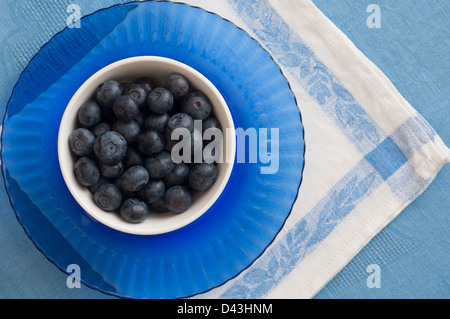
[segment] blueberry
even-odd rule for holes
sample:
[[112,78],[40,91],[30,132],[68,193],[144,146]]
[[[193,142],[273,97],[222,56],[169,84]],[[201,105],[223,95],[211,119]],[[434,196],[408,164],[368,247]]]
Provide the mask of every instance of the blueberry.
[[139,106],[135,99],[129,95],[123,95],[118,97],[115,101],[113,105],[113,109],[114,113],[119,120],[125,121],[129,121],[135,118],[136,118],[139,113]]
[[136,192],[130,191],[126,189],[125,188],[123,185],[123,178],[122,180],[120,176],[119,178],[117,178],[112,180],[112,184],[113,184],[119,188],[122,193],[122,201],[128,198],[136,197]]
[[125,221],[132,223],[139,223],[143,222],[146,218],[148,214],[149,210],[147,204],[139,199],[133,198],[129,198],[122,203],[120,207],[120,214]]
[[210,115],[212,108],[211,103],[207,96],[200,92],[192,92],[187,95],[183,100],[181,107],[181,111],[190,115],[192,118],[202,120],[206,119]]
[[209,117],[202,121],[202,133],[204,133],[207,129],[212,128],[213,128],[221,129],[221,126],[218,120],[213,116],[209,116]]
[[92,132],[85,128],[78,128],[71,132],[69,136],[69,147],[73,153],[79,156],[84,156],[89,155],[92,153],[95,140],[95,136]]
[[142,130],[143,129],[145,128],[144,122],[145,124],[145,119],[146,119],[150,112],[147,108],[141,108],[139,112],[139,113],[134,120],[138,123]]
[[217,179],[218,173],[216,166],[212,164],[204,163],[200,163],[191,168],[189,175],[188,180],[189,185],[192,189],[200,191],[208,189],[215,181]]
[[107,183],[100,186],[94,194],[94,200],[98,206],[102,209],[106,211],[113,211],[120,207],[122,200],[122,193],[120,189],[114,184]]
[[100,162],[99,161],[98,167],[99,165],[100,172],[103,177],[112,178],[116,178],[120,176],[121,176],[124,171],[124,166],[122,161],[119,162],[114,164],[107,164]]
[[144,124],[145,128],[151,130],[155,130],[161,133],[163,133],[170,118],[171,117],[167,114],[169,113],[159,114],[154,114],[152,113],[145,119]]
[[166,187],[169,188],[173,186],[185,184],[188,178],[189,174],[189,168],[186,164],[182,163],[178,163],[166,176],[163,177],[163,181]]
[[172,93],[166,89],[161,87],[157,87],[148,94],[147,99],[147,104],[148,108],[151,112],[159,114],[163,114],[168,112],[172,109],[174,101]]
[[78,120],[82,127],[90,128],[94,126],[100,122],[102,114],[101,113],[101,109],[98,103],[94,101],[86,101],[86,102],[82,104],[78,112]]
[[106,132],[111,130],[111,126],[109,123],[105,122],[100,122],[100,123],[95,126],[95,127],[91,129],[91,132],[95,135],[93,136],[97,137],[101,135]]
[[[208,118],[202,121],[202,133],[204,134],[206,130],[210,129],[214,129],[221,130],[221,126],[218,120],[213,116],[209,116]],[[203,145],[205,146],[214,140],[215,136],[213,134],[211,140],[207,139],[208,140],[203,140]]]
[[173,146],[177,144],[182,139],[181,137],[178,139],[172,139],[171,134],[171,133],[166,131],[166,132],[163,133],[164,141],[164,151],[171,153]]
[[184,128],[188,130],[192,133],[194,129],[194,119],[189,115],[185,113],[175,113],[169,120],[167,124],[166,130],[170,133],[174,130],[178,128]]
[[94,146],[94,152],[98,160],[106,164],[114,164],[119,162],[125,158],[127,147],[127,143],[124,137],[120,133],[113,131],[107,131],[100,136],[95,139]]
[[138,150],[144,154],[149,156],[157,154],[161,152],[164,148],[164,139],[162,135],[158,132],[153,130],[145,130],[138,135],[136,141],[136,146]]
[[103,185],[103,184],[110,183],[111,181],[110,179],[100,175],[100,176],[97,182],[94,184],[88,187],[88,190],[93,194],[97,191],[99,187]]
[[98,167],[94,160],[88,157],[83,156],[76,161],[74,165],[74,172],[77,180],[81,185],[86,186],[92,186],[97,182],[100,177],[100,172]]
[[112,108],[114,102],[118,97],[122,95],[122,88],[119,82],[112,80],[102,83],[98,86],[96,95],[97,101],[101,107],[104,114],[109,113]]
[[141,87],[149,93],[151,91],[155,88],[155,85],[152,80],[148,77],[141,77],[135,81],[135,83],[141,85]]
[[157,213],[165,213],[169,211],[165,204],[164,198],[162,197],[154,202],[154,203],[149,204],[149,207],[152,212]]
[[150,157],[146,158],[144,165],[148,172],[151,178],[156,179],[160,179],[162,178],[172,171],[175,166],[175,164],[172,160],[171,156],[168,152],[164,151],[157,155]]
[[187,95],[187,94],[189,90],[189,84],[185,77],[179,74],[171,74],[167,79],[165,83],[165,88],[171,91],[173,95],[174,99],[178,99],[182,98]]
[[165,204],[168,209],[173,212],[177,213],[181,213],[187,210],[191,205],[191,194],[187,188],[183,186],[174,186],[170,188],[165,192],[164,199]]
[[120,82],[120,85],[122,89],[122,91],[121,95],[128,95],[128,87],[132,85],[132,83],[126,82]]
[[142,189],[138,191],[138,195],[142,200],[148,204],[151,204],[155,202],[159,199],[163,198],[165,191],[165,185],[163,181],[161,180],[155,180],[151,179]]
[[135,147],[131,146],[130,145],[127,149],[126,155],[123,161],[125,169],[127,169],[131,167],[132,166],[139,165],[143,166],[145,158],[143,154],[136,149]]
[[135,165],[127,169],[120,177],[120,182],[123,188],[128,191],[133,192],[139,191],[141,189],[148,183],[149,179],[149,173],[144,167],[139,165]]
[[122,84],[123,87],[122,94],[131,96],[137,103],[140,108],[144,106],[146,102],[148,92],[139,84],[133,83],[125,83],[127,84]]
[[127,143],[128,144],[132,144],[136,139],[141,130],[141,129],[137,121],[133,120],[128,121],[116,120],[113,125],[111,129],[121,134],[125,139]]

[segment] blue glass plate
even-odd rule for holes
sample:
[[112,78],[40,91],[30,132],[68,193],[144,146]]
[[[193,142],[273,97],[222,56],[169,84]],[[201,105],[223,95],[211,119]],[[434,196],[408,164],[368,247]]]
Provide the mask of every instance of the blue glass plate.
[[[3,124],[2,141],[3,173],[11,203],[24,230],[46,257],[64,272],[70,263],[81,266],[81,281],[87,285],[108,294],[128,298],[174,298],[187,297],[207,291],[224,283],[237,275],[252,264],[274,240],[290,213],[301,182],[304,163],[304,143],[301,117],[293,94],[283,74],[267,52],[245,32],[217,15],[185,4],[160,1],[129,3],[98,11],[81,19],[81,28],[67,28],[54,36],[30,62],[15,87],[9,102]],[[229,106],[237,128],[269,129],[279,128],[279,164],[275,174],[261,174],[261,168],[270,165],[259,161],[252,163],[236,163],[229,181],[223,193],[206,214],[186,227],[163,235],[141,236],[121,233],[99,223],[84,212],[71,195],[63,180],[57,158],[57,135],[60,121],[66,105],[79,86],[94,73],[108,64],[125,58],[142,55],[155,55],[175,59],[196,69],[204,75],[219,89]]]

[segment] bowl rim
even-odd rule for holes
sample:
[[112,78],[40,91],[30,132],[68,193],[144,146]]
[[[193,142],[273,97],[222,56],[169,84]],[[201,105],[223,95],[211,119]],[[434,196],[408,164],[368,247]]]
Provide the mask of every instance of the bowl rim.
[[[137,235],[155,235],[167,233],[181,228],[188,225],[196,220],[210,209],[210,208],[221,195],[231,175],[234,165],[234,161],[236,152],[235,129],[234,121],[229,108],[225,100],[222,95],[212,82],[197,70],[182,62],[169,58],[158,56],[146,55],[133,57],[125,58],[109,64],[94,73],[78,88],[69,101],[66,106],[63,115],[59,124],[57,146],[58,159],[59,165],[65,184],[76,201],[87,214],[94,219],[104,225],[121,232]],[[222,131],[225,144],[223,146],[227,153],[224,155],[224,162],[219,164],[225,164],[225,169],[224,176],[219,186],[210,198],[202,205],[200,210],[195,213],[187,214],[185,218],[172,225],[161,228],[151,229],[147,229],[140,224],[133,224],[122,220],[118,223],[102,217],[103,216],[92,211],[92,207],[79,192],[80,185],[77,182],[73,173],[73,164],[70,168],[66,160],[73,157],[67,143],[67,138],[68,134],[64,129],[68,123],[73,120],[74,109],[78,107],[75,104],[86,89],[91,88],[101,76],[118,68],[133,63],[146,63],[144,62],[161,63],[169,64],[190,73],[196,78],[206,85],[220,105],[223,106],[223,111],[229,127]],[[84,188],[83,192],[92,196],[87,187],[81,186]],[[110,212],[103,211],[99,207],[94,210],[100,210],[102,214],[110,214]],[[156,218],[164,218],[164,213]]]

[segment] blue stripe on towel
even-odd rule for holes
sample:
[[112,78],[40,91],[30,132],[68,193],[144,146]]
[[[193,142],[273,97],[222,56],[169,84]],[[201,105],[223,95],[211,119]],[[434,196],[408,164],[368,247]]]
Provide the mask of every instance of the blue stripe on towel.
[[384,141],[368,154],[365,157],[368,162],[377,170],[384,180],[386,180],[398,170],[402,165],[406,163],[407,159],[401,150],[393,140],[388,136]]

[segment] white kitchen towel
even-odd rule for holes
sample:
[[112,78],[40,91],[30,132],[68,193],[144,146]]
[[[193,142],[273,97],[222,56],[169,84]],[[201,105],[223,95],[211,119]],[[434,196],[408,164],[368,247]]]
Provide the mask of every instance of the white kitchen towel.
[[273,56],[287,78],[297,99],[304,125],[306,150],[304,174],[297,201],[281,232],[260,258],[238,276],[223,285],[194,298],[311,298],[365,246],[374,236],[427,188],[444,164],[450,161],[450,151],[431,127],[400,94],[386,76],[354,46],[352,42],[308,0],[225,0],[215,1],[193,0],[184,2],[214,12],[231,21],[249,33]]

